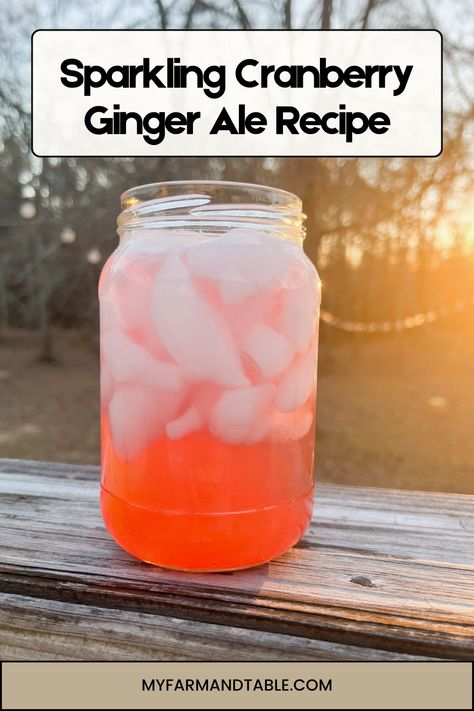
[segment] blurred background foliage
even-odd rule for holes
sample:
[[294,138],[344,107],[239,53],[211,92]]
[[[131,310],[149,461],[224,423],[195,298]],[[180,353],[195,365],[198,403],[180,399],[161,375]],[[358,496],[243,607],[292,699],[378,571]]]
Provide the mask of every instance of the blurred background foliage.
[[[321,330],[320,389],[318,423],[318,477],[347,483],[474,492],[473,394],[474,390],[474,225],[472,140],[474,136],[474,14],[471,0],[217,0],[119,0],[3,0],[0,32],[0,384],[3,406],[0,416],[0,455],[87,462],[98,462],[97,334],[98,330],[97,280],[103,263],[116,245],[115,224],[121,192],[132,186],[155,181],[199,178],[250,181],[288,189],[303,197],[308,232],[305,247],[322,277],[324,318]],[[312,28],[317,29],[438,28],[444,35],[444,151],[438,159],[354,159],[140,158],[136,159],[38,158],[30,153],[30,34],[38,28]]]

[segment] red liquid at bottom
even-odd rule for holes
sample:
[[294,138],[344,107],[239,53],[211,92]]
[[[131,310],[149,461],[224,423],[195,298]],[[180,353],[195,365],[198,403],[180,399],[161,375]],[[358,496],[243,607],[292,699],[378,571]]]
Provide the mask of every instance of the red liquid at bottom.
[[194,433],[173,442],[163,435],[132,461],[122,460],[114,451],[107,419],[103,416],[103,469],[101,501],[104,520],[109,531],[118,544],[131,554],[147,562],[169,568],[193,571],[223,571],[259,565],[282,554],[299,540],[309,524],[313,503],[313,433],[299,440],[286,442],[262,442],[249,446],[224,444],[207,432]]

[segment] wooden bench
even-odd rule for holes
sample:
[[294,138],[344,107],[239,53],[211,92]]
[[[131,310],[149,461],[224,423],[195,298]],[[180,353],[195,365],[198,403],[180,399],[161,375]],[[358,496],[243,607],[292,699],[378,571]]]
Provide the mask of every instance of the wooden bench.
[[98,504],[99,470],[92,467],[0,459],[1,582],[0,643],[2,660],[36,659],[93,660],[393,660],[439,658],[472,660],[474,656],[474,496],[415,492],[318,484],[314,522],[296,549],[274,562],[246,571],[215,574],[182,574],[145,565],[119,549],[104,530]]

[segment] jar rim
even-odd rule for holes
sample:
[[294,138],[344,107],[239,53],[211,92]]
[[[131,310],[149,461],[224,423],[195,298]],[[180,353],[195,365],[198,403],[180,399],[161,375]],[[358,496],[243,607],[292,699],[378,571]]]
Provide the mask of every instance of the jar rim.
[[[176,196],[192,192],[192,188],[208,189],[213,190],[217,188],[221,190],[228,188],[235,192],[237,196],[242,197],[247,203],[249,197],[254,193],[255,202],[258,202],[257,198],[261,196],[266,204],[276,204],[285,207],[302,210],[302,200],[295,194],[280,188],[254,183],[238,181],[195,179],[174,181],[161,181],[135,186],[123,192],[120,199],[122,208],[126,209],[142,201],[165,196],[171,194],[167,192],[169,188],[176,188],[176,193],[170,193]],[[273,200],[267,199],[271,196],[278,198]],[[180,192],[179,188],[187,188]]]
[[265,231],[275,236],[292,239],[301,244],[305,236],[304,219],[301,199],[293,194],[278,188],[251,183],[211,180],[188,180],[151,183],[131,188],[121,195],[122,210],[118,218],[118,233],[120,237],[135,235],[146,230],[149,236],[159,230],[191,230],[203,232],[225,232],[233,228],[245,228],[253,230]]

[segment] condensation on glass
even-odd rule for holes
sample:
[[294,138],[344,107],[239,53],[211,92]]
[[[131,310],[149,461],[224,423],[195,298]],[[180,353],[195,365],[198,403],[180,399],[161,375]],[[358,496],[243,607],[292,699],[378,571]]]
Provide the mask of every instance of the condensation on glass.
[[225,182],[196,181],[160,183],[133,188],[122,196],[122,211],[118,221],[119,245],[104,267],[99,286],[101,321],[102,512],[109,532],[125,550],[145,561],[170,568],[205,571],[237,569],[257,565],[282,554],[299,540],[310,521],[313,499],[314,426],[320,282],[314,267],[302,250],[304,231],[301,201],[292,194],[264,186]]

